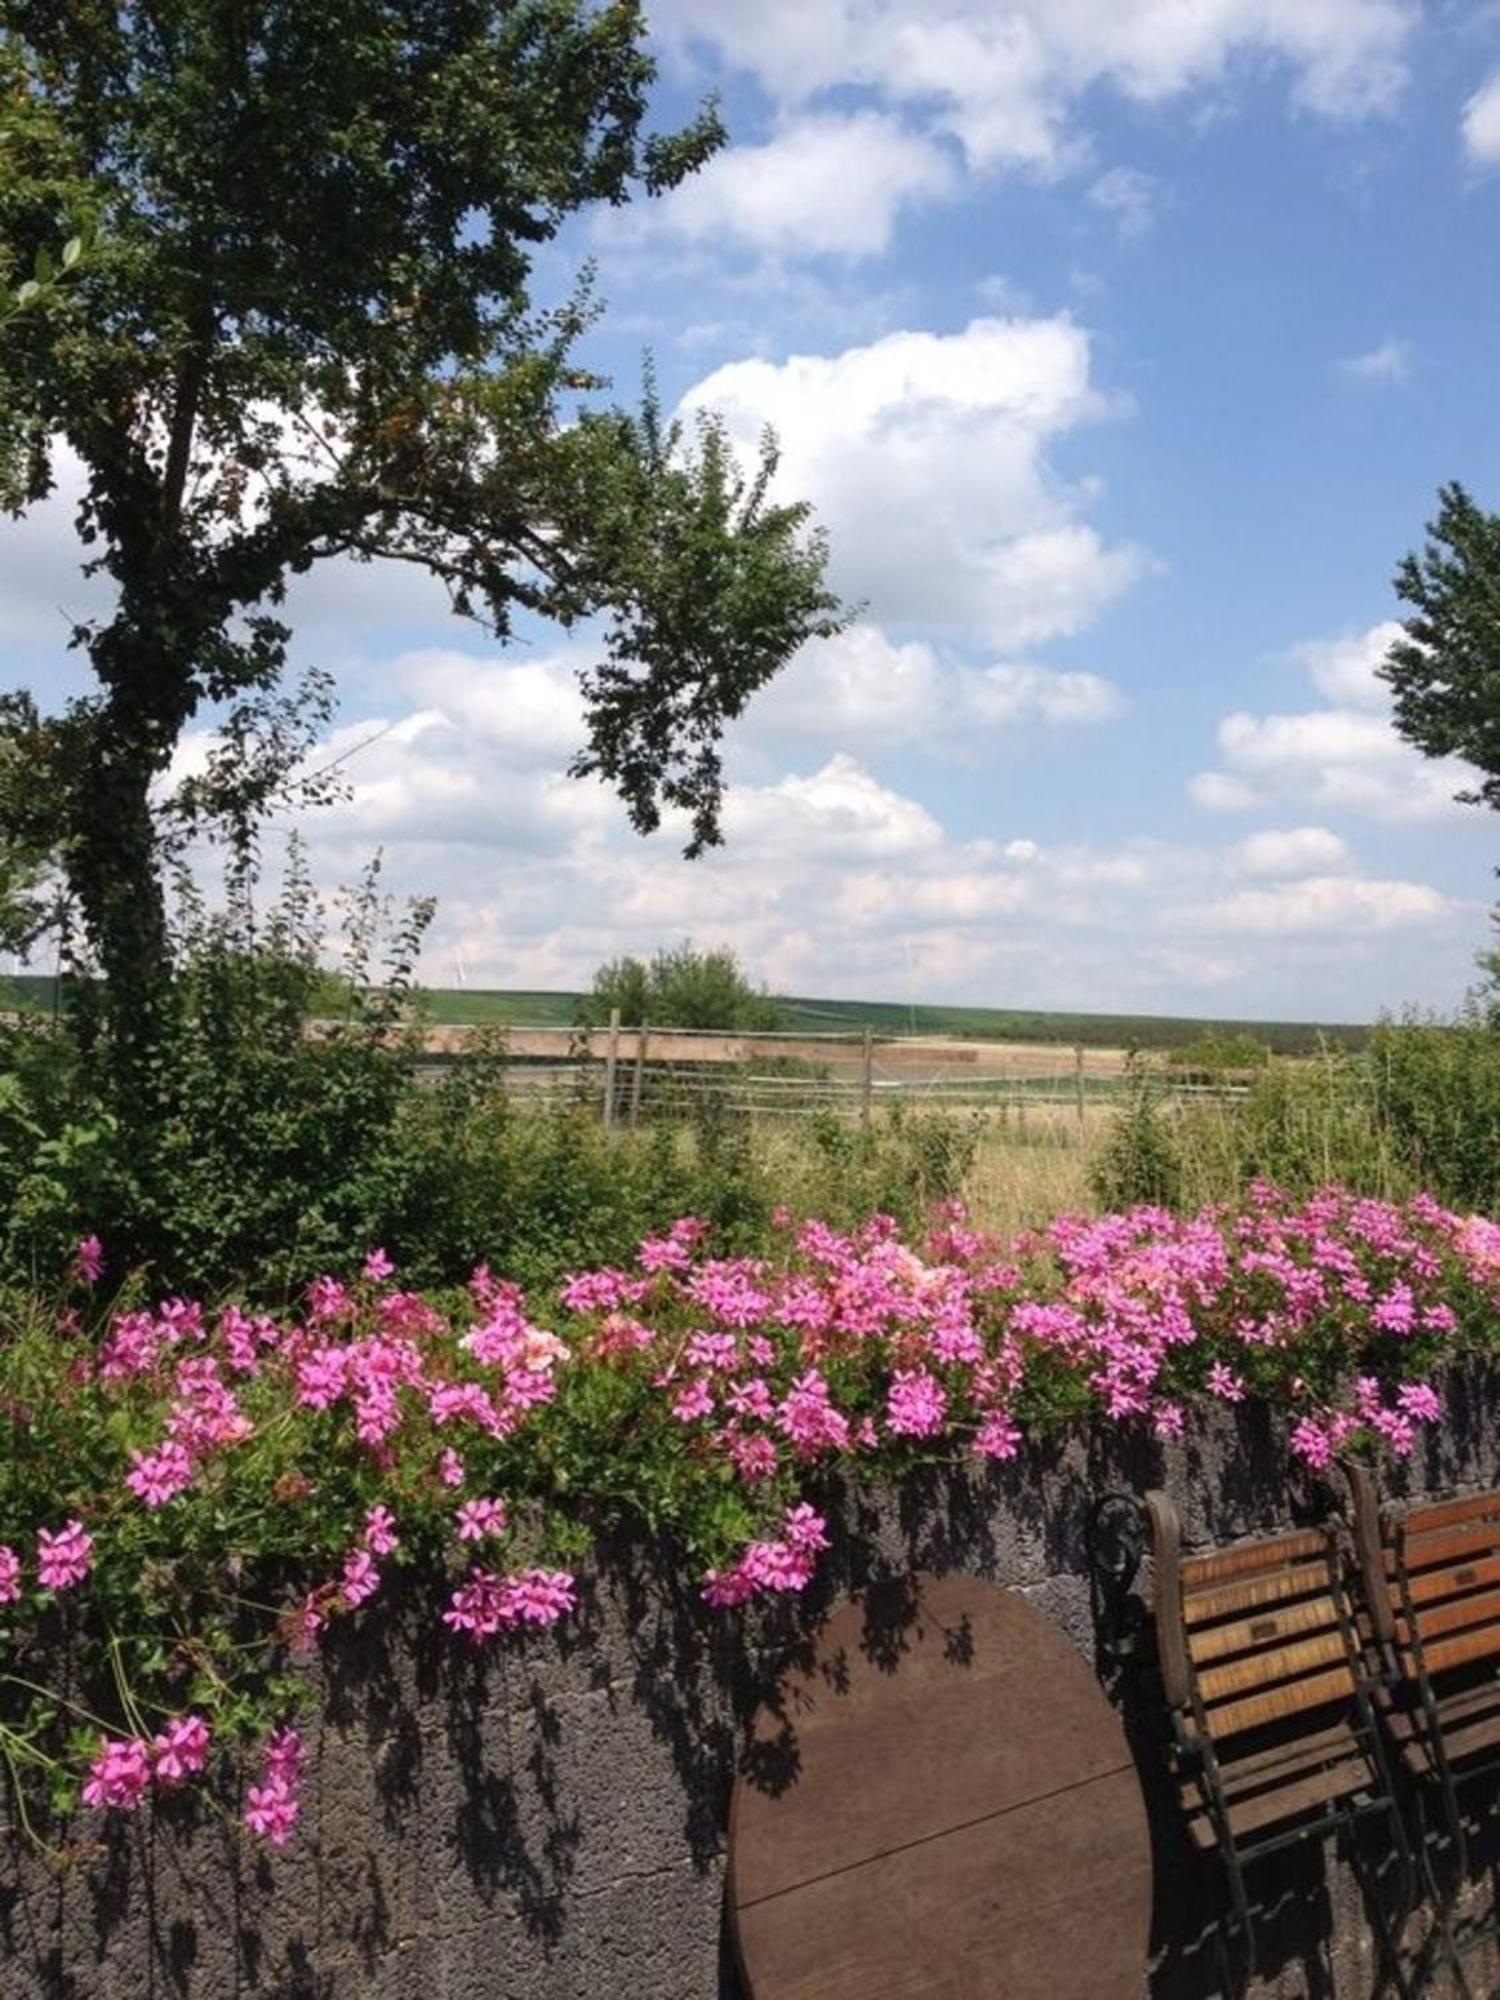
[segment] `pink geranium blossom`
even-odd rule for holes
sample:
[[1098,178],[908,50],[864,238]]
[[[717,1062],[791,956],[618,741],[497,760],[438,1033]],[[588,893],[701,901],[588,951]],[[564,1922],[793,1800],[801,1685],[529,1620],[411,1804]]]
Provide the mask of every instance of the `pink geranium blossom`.
[[192,1460],[184,1446],[174,1439],[169,1439],[154,1451],[131,1450],[132,1468],[125,1474],[125,1485],[152,1511],[166,1504],[189,1486],[193,1476]]
[[19,1557],[9,1545],[0,1544],[0,1604],[15,1602],[20,1598],[22,1566]]
[[479,1498],[462,1503],[456,1517],[457,1538],[464,1541],[477,1541],[502,1532],[506,1525],[506,1512],[502,1502],[492,1498]]
[[79,1520],[71,1519],[58,1531],[38,1530],[38,1577],[42,1587],[56,1591],[68,1590],[83,1580],[91,1566],[94,1542]]
[[204,1769],[210,1739],[210,1730],[203,1717],[195,1713],[189,1713],[172,1719],[153,1739],[152,1748],[154,1774],[158,1782],[172,1785]]
[[247,1789],[243,1820],[250,1830],[276,1848],[285,1844],[302,1811],[296,1795],[302,1777],[304,1753],[301,1737],[295,1729],[285,1725],[273,1732],[265,1744],[260,1781]]
[[139,1806],[149,1787],[152,1775],[151,1751],[146,1742],[137,1738],[102,1738],[82,1791],[83,1801],[91,1807],[130,1810]]

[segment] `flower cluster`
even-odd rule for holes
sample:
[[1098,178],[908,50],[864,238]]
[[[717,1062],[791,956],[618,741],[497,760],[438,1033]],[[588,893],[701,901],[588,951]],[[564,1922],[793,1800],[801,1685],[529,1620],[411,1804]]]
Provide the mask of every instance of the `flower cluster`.
[[[687,1217],[642,1243],[630,1265],[574,1273],[547,1314],[482,1266],[456,1299],[405,1290],[386,1252],[371,1251],[355,1279],[318,1278],[295,1311],[271,1317],[179,1299],[118,1305],[87,1338],[76,1304],[32,1340],[0,1344],[0,1404],[11,1429],[0,1463],[0,1605],[17,1633],[65,1594],[82,1639],[94,1605],[138,1604],[94,1678],[120,1690],[120,1715],[85,1759],[84,1804],[120,1809],[208,1771],[210,1753],[260,1757],[243,1812],[248,1829],[277,1846],[293,1832],[304,1748],[288,1716],[288,1664],[380,1600],[403,1565],[446,1576],[442,1625],[466,1647],[545,1630],[577,1608],[571,1559],[600,1511],[657,1523],[696,1564],[707,1604],[726,1609],[805,1590],[831,1537],[815,1496],[833,1470],[894,1471],[921,1460],[1009,1461],[1047,1427],[1090,1417],[1178,1436],[1190,1406],[1266,1398],[1285,1410],[1293,1450],[1315,1469],[1354,1448],[1405,1454],[1443,1411],[1434,1376],[1460,1353],[1492,1351],[1500,1291],[1500,1224],[1453,1215],[1422,1197],[1398,1206],[1328,1189],[1303,1202],[1257,1186],[1241,1209],[1073,1216],[1004,1244],[987,1238],[951,1203],[913,1244],[880,1215],[850,1233],[782,1216],[766,1256],[717,1256],[704,1223]],[[106,1247],[85,1237],[69,1275],[86,1292],[109,1267]],[[23,1714],[3,1740],[34,1744]]]

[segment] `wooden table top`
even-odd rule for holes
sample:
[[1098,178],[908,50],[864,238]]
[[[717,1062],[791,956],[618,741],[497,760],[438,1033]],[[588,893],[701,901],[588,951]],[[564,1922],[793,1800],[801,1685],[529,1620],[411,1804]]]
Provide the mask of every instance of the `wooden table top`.
[[1121,1725],[1087,1663],[1060,1631],[1016,1593],[969,1575],[917,1576],[843,1603],[814,1637],[807,1662],[783,1677],[777,1699],[756,1715],[731,1806],[729,1904],[742,1978],[753,2000],[880,2000],[916,1995],[1025,2000],[1139,2000],[1147,1961],[1152,1889],[1151,1851],[1144,1805]]

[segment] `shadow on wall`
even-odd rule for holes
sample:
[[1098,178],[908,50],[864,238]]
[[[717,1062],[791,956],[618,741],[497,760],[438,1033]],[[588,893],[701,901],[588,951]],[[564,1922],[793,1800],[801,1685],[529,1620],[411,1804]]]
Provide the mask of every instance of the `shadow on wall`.
[[[1162,1444],[1101,1426],[988,1469],[914,1475],[897,1487],[850,1488],[828,1497],[835,1544],[801,1605],[733,1616],[704,1610],[696,1582],[646,1539],[612,1538],[584,1583],[582,1616],[558,1632],[479,1654],[453,1645],[438,1620],[446,1594],[417,1584],[331,1635],[303,1825],[281,1855],[254,1850],[237,1830],[237,1800],[169,1799],[99,1833],[95,1817],[63,1830],[70,1860],[61,1871],[32,1851],[12,1814],[0,1891],[0,2000],[219,2000],[230,1993],[290,2000],[731,2000],[739,1991],[723,1932],[723,1857],[729,1797],[751,1717],[806,1649],[809,1626],[845,1591],[882,1584],[869,1645],[899,1659],[911,1571],[964,1569],[1020,1589],[1092,1658],[1095,1638],[1086,1531],[1097,1494],[1164,1484],[1176,1499],[1190,1544],[1221,1542],[1325,1514],[1333,1496],[1295,1471],[1265,1411],[1244,1408],[1196,1418],[1184,1439]],[[1190,1849],[1165,1778],[1161,1706],[1151,1673],[1130,1666],[1112,1682],[1142,1775],[1156,1856],[1153,2000],[1204,2000],[1224,1987],[1217,1864]],[[1335,2000],[1371,1991],[1368,1936],[1353,1872],[1304,1854],[1256,1880],[1270,1909],[1262,1929],[1263,1989]],[[1497,1478],[1497,1383],[1464,1377],[1449,1384],[1449,1422],[1409,1471],[1413,1492]],[[794,1782],[799,1750],[790,1718],[752,1774],[772,1788]]]

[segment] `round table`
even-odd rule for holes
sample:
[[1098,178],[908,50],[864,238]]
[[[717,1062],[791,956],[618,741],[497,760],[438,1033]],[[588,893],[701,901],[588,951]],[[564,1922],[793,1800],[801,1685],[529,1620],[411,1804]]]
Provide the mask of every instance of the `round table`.
[[1139,2000],[1147,1960],[1152,1883],[1150,1838],[1140,1788],[1120,1722],[1081,1653],[1020,1595],[969,1575],[915,1576],[842,1603],[754,1720],[731,1804],[729,1907],[742,1978],[753,2000],[881,2000],[887,1996],[948,1995],[957,2000]]

